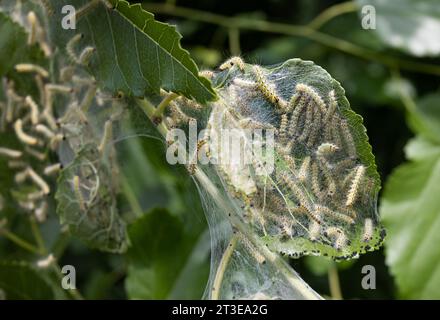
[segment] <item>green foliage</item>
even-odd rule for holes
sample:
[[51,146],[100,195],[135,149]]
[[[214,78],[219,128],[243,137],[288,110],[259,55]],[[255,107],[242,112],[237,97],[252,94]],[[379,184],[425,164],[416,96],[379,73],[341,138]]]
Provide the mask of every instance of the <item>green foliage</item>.
[[[128,296],[133,299],[163,299],[176,297],[185,298],[200,298],[204,288],[205,283],[199,279],[193,282],[182,274],[188,263],[190,268],[196,267],[191,273],[197,270],[206,275],[207,271],[204,265],[196,262],[190,259],[192,250],[196,240],[191,235],[187,233],[180,219],[170,214],[166,209],[156,209],[147,213],[132,223],[128,229],[131,245],[127,253],[129,264],[128,275],[125,283]],[[175,291],[180,289],[180,293]]]
[[54,295],[51,287],[40,275],[41,271],[35,269],[25,262],[14,262],[0,261],[0,287],[3,298],[14,300],[15,299],[46,299],[44,300],[54,299]]
[[440,237],[438,230],[440,226],[440,203],[439,199],[440,189],[440,143],[438,133],[440,129],[440,114],[438,113],[440,102],[438,95],[432,95],[421,100],[417,105],[417,109],[408,114],[414,129],[418,135],[409,142],[406,148],[406,157],[410,161],[396,168],[387,182],[382,198],[381,211],[384,223],[390,231],[386,242],[387,262],[396,280],[401,298],[416,299],[440,299],[438,288],[440,284],[440,266],[438,262],[440,258],[440,252],[438,248]]
[[[437,0],[408,0],[392,1],[370,0],[356,0],[361,8],[366,5],[373,6],[377,15],[376,20],[376,32],[385,45],[402,50],[418,57],[425,56],[438,56],[440,53],[440,41],[438,34],[440,31],[440,11]],[[359,15],[363,18],[364,13]]]
[[[190,98],[194,98],[202,103],[215,98],[215,94],[208,80],[199,76],[197,67],[190,57],[188,52],[181,48],[180,43],[181,36],[173,26],[156,21],[152,14],[142,9],[140,4],[130,5],[126,0],[113,0],[114,10],[109,10],[104,4],[99,4],[77,22],[77,28],[73,33],[62,30],[59,22],[62,16],[56,15],[52,28],[54,37],[63,37],[58,42],[65,45],[76,34],[81,33],[85,36],[80,42],[80,46],[84,48],[89,45],[96,49],[96,54],[92,58],[89,65],[91,72],[103,88],[115,93],[119,91],[138,97],[142,97],[146,94],[159,93],[160,88],[182,94]],[[79,8],[89,2],[81,0],[61,0],[54,1],[55,12],[61,13],[62,5],[69,4]]]
[[58,180],[58,185],[55,197],[58,203],[57,212],[59,214],[61,223],[68,226],[71,232],[87,243],[90,247],[116,253],[125,252],[128,243],[126,236],[125,223],[118,214],[116,203],[117,178],[113,170],[115,165],[107,162],[99,157],[99,152],[96,146],[88,144],[79,151],[75,158],[60,174]]

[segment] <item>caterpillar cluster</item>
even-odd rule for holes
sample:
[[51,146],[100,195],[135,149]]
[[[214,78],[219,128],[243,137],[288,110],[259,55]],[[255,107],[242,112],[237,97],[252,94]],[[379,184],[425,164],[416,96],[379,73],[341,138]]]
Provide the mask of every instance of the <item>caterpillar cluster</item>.
[[[9,168],[15,172],[15,183],[18,189],[16,203],[24,210],[34,214],[38,222],[45,222],[50,200],[55,188],[59,207],[65,214],[64,222],[79,229],[81,224],[89,224],[82,228],[94,233],[91,237],[104,237],[102,241],[113,245],[108,250],[115,251],[122,250],[121,244],[125,231],[125,225],[116,215],[116,195],[118,191],[118,170],[115,151],[112,144],[113,134],[113,123],[118,121],[124,109],[121,97],[116,99],[99,91],[93,78],[88,75],[82,67],[94,53],[94,49],[87,47],[81,50],[76,49],[81,45],[81,35],[74,35],[66,47],[70,61],[54,55],[45,38],[45,33],[35,13],[31,11],[27,15],[30,25],[28,44],[31,46],[36,44],[53,59],[58,62],[57,72],[50,72],[38,63],[17,63],[12,72],[29,83],[33,83],[36,93],[29,94],[10,79],[17,78],[13,73],[2,79],[6,100],[0,103],[0,132],[16,137],[5,141],[8,145],[0,145],[0,157],[6,161]],[[53,186],[57,176],[59,185]],[[98,236],[99,230],[103,230],[102,235]],[[60,162],[54,162],[58,157]]]
[[[320,254],[337,259],[348,259],[379,246],[386,234],[378,224],[376,201],[379,181],[357,147],[362,143],[362,134],[351,123],[350,117],[354,116],[348,106],[340,104],[341,99],[345,99],[338,90],[338,86],[329,75],[325,80],[319,77],[320,87],[314,87],[313,75],[300,74],[307,68],[314,69],[315,75],[324,71],[313,64],[296,59],[291,60],[280,66],[271,69],[245,64],[239,57],[233,57],[220,66],[220,71],[212,74],[213,82],[218,78],[222,81],[219,101],[211,104],[205,140],[208,149],[215,147],[223,129],[253,129],[272,130],[275,135],[275,170],[264,175],[257,173],[265,170],[265,166],[269,159],[265,156],[253,154],[250,147],[252,140],[242,146],[250,155],[253,163],[237,165],[222,164],[221,158],[235,157],[230,151],[222,150],[217,156],[216,169],[231,195],[243,210],[243,219],[251,224],[273,250],[295,257],[307,254]],[[181,101],[172,107],[171,117],[180,124],[185,122],[183,109],[191,109],[185,101]]]

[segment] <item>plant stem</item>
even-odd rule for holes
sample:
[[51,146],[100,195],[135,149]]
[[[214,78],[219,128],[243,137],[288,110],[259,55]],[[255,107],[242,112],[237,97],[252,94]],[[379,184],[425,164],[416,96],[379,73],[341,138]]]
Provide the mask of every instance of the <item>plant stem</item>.
[[218,300],[219,298],[220,293],[221,285],[226,268],[229,262],[238,240],[238,236],[237,235],[233,235],[222,257],[219,265],[217,269],[212,288],[211,295],[211,299],[214,300]]
[[236,28],[229,28],[228,30],[229,42],[229,46],[231,54],[231,55],[235,56],[239,56],[241,54],[240,43],[240,31]]
[[39,228],[35,219],[32,215],[29,220],[30,220],[31,229],[34,236],[34,238],[38,246],[39,250],[43,255],[47,254],[47,251],[44,244],[44,241],[39,230]]
[[337,267],[338,266],[334,263],[333,262],[328,271],[328,277],[330,292],[331,298],[337,300],[343,300],[340,284],[338,271]]
[[350,42],[315,30],[308,26],[293,25],[280,23],[276,23],[263,20],[251,19],[240,17],[229,17],[199,10],[181,7],[158,4],[143,4],[144,9],[154,13],[165,14],[222,26],[228,29],[231,28],[244,29],[262,32],[284,34],[284,35],[304,37],[326,46],[363,59],[377,62],[392,68],[398,67],[398,68],[426,74],[440,75],[440,66],[426,63],[422,63],[393,56],[388,56],[370,49],[354,44]]
[[178,97],[178,94],[174,93],[167,93],[165,97],[157,107],[154,112],[153,116],[156,120],[156,118],[161,118],[165,111],[167,106],[168,106],[171,101]]
[[311,21],[307,26],[311,28],[317,30],[321,28],[325,24],[329,21],[336,17],[340,15],[357,11],[358,5],[354,1],[350,1],[337,4],[330,7],[323,11]]
[[132,211],[135,215],[137,217],[139,217],[143,215],[143,211],[141,206],[140,205],[136,196],[134,193],[132,188],[126,177],[123,173],[120,173],[121,178],[122,190],[130,206]]
[[14,233],[2,228],[0,231],[0,235],[4,235],[5,237],[6,238],[18,246],[34,254],[40,255],[42,254],[40,250],[35,246],[25,240],[24,240],[18,236]]

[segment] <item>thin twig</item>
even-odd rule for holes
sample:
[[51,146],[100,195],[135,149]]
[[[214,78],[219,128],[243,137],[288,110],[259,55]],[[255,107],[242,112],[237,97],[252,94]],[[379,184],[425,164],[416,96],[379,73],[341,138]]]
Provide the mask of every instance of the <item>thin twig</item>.
[[325,24],[336,17],[344,14],[349,13],[356,12],[359,6],[353,1],[349,1],[344,3],[336,4],[330,7],[323,11],[311,21],[308,25],[311,28],[317,30],[321,28]]
[[332,263],[328,271],[328,277],[330,292],[332,299],[337,300],[341,300],[343,299],[340,284],[338,271],[336,263]]
[[326,46],[363,59],[377,62],[385,65],[391,68],[398,68],[426,74],[440,75],[440,66],[432,64],[417,62],[418,61],[403,59],[398,57],[385,55],[379,52],[357,45],[345,40],[317,31],[307,26],[294,25],[270,22],[264,20],[252,19],[241,17],[229,17],[199,10],[181,7],[158,4],[143,4],[144,9],[150,12],[169,15],[222,26],[228,29],[232,27],[243,30],[243,29],[270,33],[274,33],[307,38]]
[[237,235],[233,235],[225,251],[224,252],[216,272],[216,274],[213,282],[211,294],[211,299],[214,300],[218,300],[219,298],[221,286],[226,268],[229,262],[233,252],[235,249],[238,240],[238,236]]

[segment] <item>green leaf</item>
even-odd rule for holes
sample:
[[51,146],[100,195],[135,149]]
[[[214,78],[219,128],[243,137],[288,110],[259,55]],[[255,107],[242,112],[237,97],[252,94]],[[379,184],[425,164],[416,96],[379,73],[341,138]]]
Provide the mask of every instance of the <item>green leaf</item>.
[[387,241],[385,242],[386,250],[386,261],[390,268],[391,272],[395,277],[402,298],[423,299],[440,299],[440,252],[437,247],[440,240],[440,203],[439,199],[440,189],[440,157],[437,155],[428,157],[404,164],[397,168],[390,177],[385,188],[380,209],[384,223],[388,231]]
[[60,217],[61,223],[68,226],[71,232],[91,247],[110,252],[119,253],[124,252],[128,244],[127,240],[125,223],[117,211],[115,179],[111,164],[107,163],[104,159],[96,158],[99,153],[95,145],[89,144],[83,147],[68,166],[62,170],[58,178],[58,186],[55,197],[57,201],[57,213]]
[[48,283],[32,268],[27,263],[21,262],[8,262],[2,261],[0,264],[0,291],[3,291],[5,298],[13,300],[18,299],[53,299],[54,295],[52,290]]
[[[113,0],[114,10],[110,10],[104,4],[99,4],[77,22],[77,27],[76,31],[62,30],[60,24],[62,16],[58,13],[53,20],[52,31],[53,37],[58,38],[57,42],[65,45],[67,41],[77,33],[81,33],[85,36],[78,44],[78,52],[87,46],[93,46],[96,50],[89,64],[90,70],[101,86],[115,93],[121,91],[127,94],[139,97],[153,93],[159,93],[160,88],[182,94],[189,98],[193,98],[202,103],[215,98],[215,93],[207,79],[199,76],[197,67],[187,51],[183,49],[180,44],[181,35],[176,31],[175,27],[155,20],[152,14],[142,9],[140,4],[131,5],[126,1]],[[60,13],[63,5],[70,4],[78,8],[88,2],[77,0],[56,1],[54,5],[55,11]]]
[[[357,258],[360,254],[376,249],[381,245],[384,235],[377,212],[377,194],[380,188],[380,180],[362,117],[351,110],[343,88],[329,73],[312,62],[299,59],[292,59],[275,66],[265,67],[237,63],[228,70],[215,74],[213,83],[220,83],[218,90],[221,100],[212,104],[212,112],[208,123],[210,150],[211,157],[218,159],[215,169],[226,187],[235,208],[240,208],[238,215],[249,219],[247,223],[262,240],[268,248],[275,252],[295,257],[306,255],[322,255],[338,260]],[[234,163],[228,151],[215,144],[227,130],[248,130],[254,128],[276,129],[274,140],[274,150],[263,153],[247,148],[248,156],[252,157],[252,164],[243,164],[236,161],[234,167],[224,163]],[[337,151],[327,157],[320,155],[320,148],[331,143]],[[298,208],[307,210],[305,215],[294,211]],[[249,146],[256,143],[249,138],[246,142]],[[359,174],[361,180],[357,182],[353,177]],[[273,167],[263,167],[273,162]],[[335,236],[335,232],[343,236]]]
[[[128,230],[131,244],[127,253],[130,262],[127,279],[125,284],[128,296],[133,299],[153,299],[182,298],[179,294],[174,293],[176,284],[178,285],[181,273],[190,259],[189,259],[195,240],[193,237],[185,233],[183,224],[178,218],[171,215],[167,210],[161,209],[155,209],[141,217],[129,226]],[[193,296],[186,298],[200,298],[204,289],[205,281],[197,281],[189,284],[187,290],[193,292]],[[208,273],[205,269],[206,275],[205,279]]]
[[434,93],[423,97],[416,103],[417,107],[413,110],[410,111],[409,120],[409,124],[414,132],[418,133],[423,137],[435,143],[440,143],[440,94]]
[[371,0],[356,0],[360,9],[359,13],[361,19],[365,17],[365,13],[362,12],[362,8],[367,5],[375,7],[376,17],[376,27],[375,31],[383,42],[390,47],[399,49],[418,57],[427,56],[438,56],[440,52],[440,38],[438,35],[440,32],[440,8],[437,0],[407,0],[393,1]]

